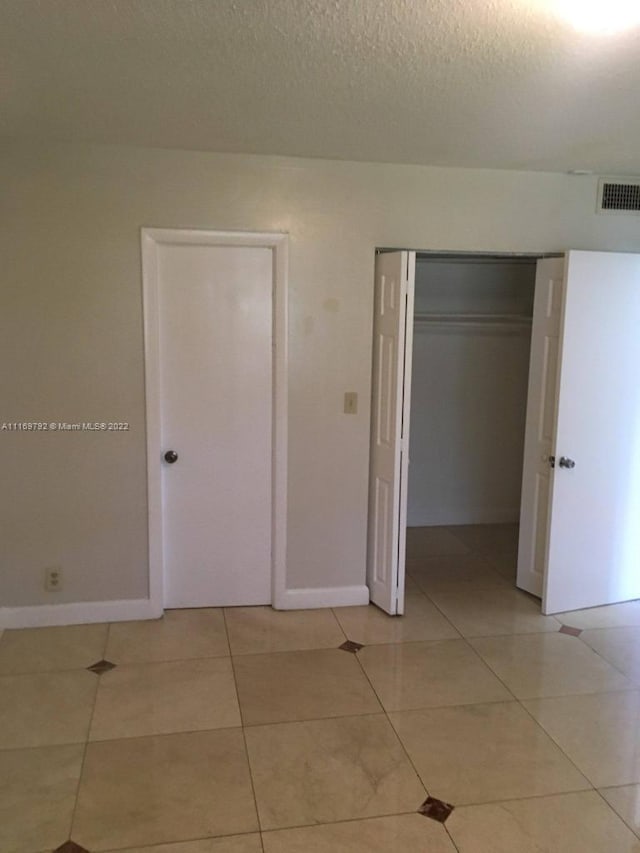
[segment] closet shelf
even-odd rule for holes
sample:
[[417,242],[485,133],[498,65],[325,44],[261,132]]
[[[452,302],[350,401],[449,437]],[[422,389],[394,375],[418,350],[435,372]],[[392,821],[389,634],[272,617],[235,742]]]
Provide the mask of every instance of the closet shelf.
[[531,327],[532,320],[531,316],[511,314],[467,313],[447,313],[415,312],[413,322],[422,324],[447,326],[456,325],[473,326],[477,325],[507,327]]

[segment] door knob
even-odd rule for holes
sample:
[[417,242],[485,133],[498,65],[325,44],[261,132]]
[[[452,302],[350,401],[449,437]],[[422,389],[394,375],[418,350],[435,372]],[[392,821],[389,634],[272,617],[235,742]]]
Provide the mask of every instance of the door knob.
[[169,450],[164,453],[164,459],[167,463],[171,464],[175,463],[178,459],[178,453],[173,450]]
[[559,465],[561,468],[572,469],[575,467],[575,461],[569,458],[562,456],[559,461]]

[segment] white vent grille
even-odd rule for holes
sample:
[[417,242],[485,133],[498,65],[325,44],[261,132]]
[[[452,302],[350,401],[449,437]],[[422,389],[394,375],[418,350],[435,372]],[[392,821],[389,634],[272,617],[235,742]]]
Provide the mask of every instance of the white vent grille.
[[598,201],[598,211],[604,213],[617,213],[640,214],[640,179],[601,179],[599,184]]

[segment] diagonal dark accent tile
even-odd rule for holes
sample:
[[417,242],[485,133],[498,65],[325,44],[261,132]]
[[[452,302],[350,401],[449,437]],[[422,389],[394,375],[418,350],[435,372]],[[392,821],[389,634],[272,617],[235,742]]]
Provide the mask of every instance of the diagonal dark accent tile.
[[563,624],[560,628],[558,632],[572,636],[577,637],[582,633],[582,629],[577,628]]
[[355,653],[365,646],[362,644],[350,640],[346,640],[343,644],[338,647],[341,650],[347,651],[355,654]]
[[59,847],[54,850],[53,853],[90,853],[83,847],[82,847],[71,840],[69,840],[63,844]]
[[433,797],[429,796],[420,807],[418,810],[419,813],[436,821],[441,823],[445,823],[455,807],[450,804]]
[[[114,668],[117,665],[113,663],[104,659],[103,659],[86,668],[90,671],[96,673],[94,674],[100,675]],[[58,853],[55,850],[54,853]]]

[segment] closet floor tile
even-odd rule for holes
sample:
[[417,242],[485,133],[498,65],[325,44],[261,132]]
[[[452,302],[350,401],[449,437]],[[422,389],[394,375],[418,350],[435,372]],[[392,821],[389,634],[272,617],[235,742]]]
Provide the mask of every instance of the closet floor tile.
[[469,553],[470,549],[456,536],[448,528],[441,526],[431,526],[427,527],[408,527],[406,537],[407,549],[412,555],[427,556],[456,555]]
[[506,555],[511,556],[517,552],[519,535],[519,524],[477,524],[448,526],[446,529],[455,536],[472,551],[484,555]]
[[462,554],[420,558],[413,557],[407,561],[407,571],[420,589],[427,595],[434,589],[443,588],[455,589],[454,584],[471,582],[479,585],[507,587],[508,582],[491,564],[488,560],[475,554]]

